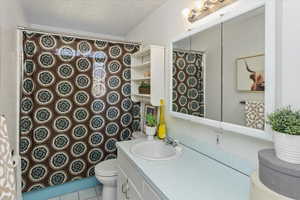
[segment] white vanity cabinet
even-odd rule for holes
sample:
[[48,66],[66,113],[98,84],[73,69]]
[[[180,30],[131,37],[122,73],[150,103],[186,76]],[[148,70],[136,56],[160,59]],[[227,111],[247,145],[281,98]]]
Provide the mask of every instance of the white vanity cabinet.
[[118,174],[119,172],[118,179],[118,200],[163,200],[160,197],[150,185],[138,171],[137,167],[135,166],[121,150],[118,150]]

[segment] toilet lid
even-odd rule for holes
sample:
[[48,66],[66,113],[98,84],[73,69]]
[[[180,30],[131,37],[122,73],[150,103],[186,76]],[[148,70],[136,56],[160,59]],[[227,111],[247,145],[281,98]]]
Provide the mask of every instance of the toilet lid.
[[95,166],[95,174],[101,176],[105,176],[107,177],[114,176],[118,175],[117,164],[117,160],[115,159],[109,159],[111,160],[107,160],[103,161]]

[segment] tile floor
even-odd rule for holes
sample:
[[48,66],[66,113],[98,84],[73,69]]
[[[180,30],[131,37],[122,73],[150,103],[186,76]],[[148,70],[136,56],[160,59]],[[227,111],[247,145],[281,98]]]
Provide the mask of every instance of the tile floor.
[[102,200],[102,189],[100,185],[95,187],[94,187],[79,191],[62,195],[63,196],[60,196],[49,199],[47,200]]

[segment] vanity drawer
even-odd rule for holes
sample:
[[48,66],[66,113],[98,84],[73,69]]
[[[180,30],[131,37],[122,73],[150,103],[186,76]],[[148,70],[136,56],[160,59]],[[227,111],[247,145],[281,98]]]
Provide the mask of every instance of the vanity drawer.
[[137,170],[137,167],[132,164],[132,163],[122,151],[118,150],[118,164],[119,166],[128,177],[130,177],[130,179],[135,186],[138,192],[139,191],[143,191],[143,179],[141,175],[140,176]]

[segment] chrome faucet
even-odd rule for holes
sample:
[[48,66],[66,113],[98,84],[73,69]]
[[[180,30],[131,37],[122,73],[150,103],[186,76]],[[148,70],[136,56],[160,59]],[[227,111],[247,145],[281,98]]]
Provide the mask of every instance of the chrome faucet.
[[178,146],[179,142],[176,140],[175,140],[172,138],[168,136],[164,139],[164,141],[166,145],[170,145],[174,147]]

